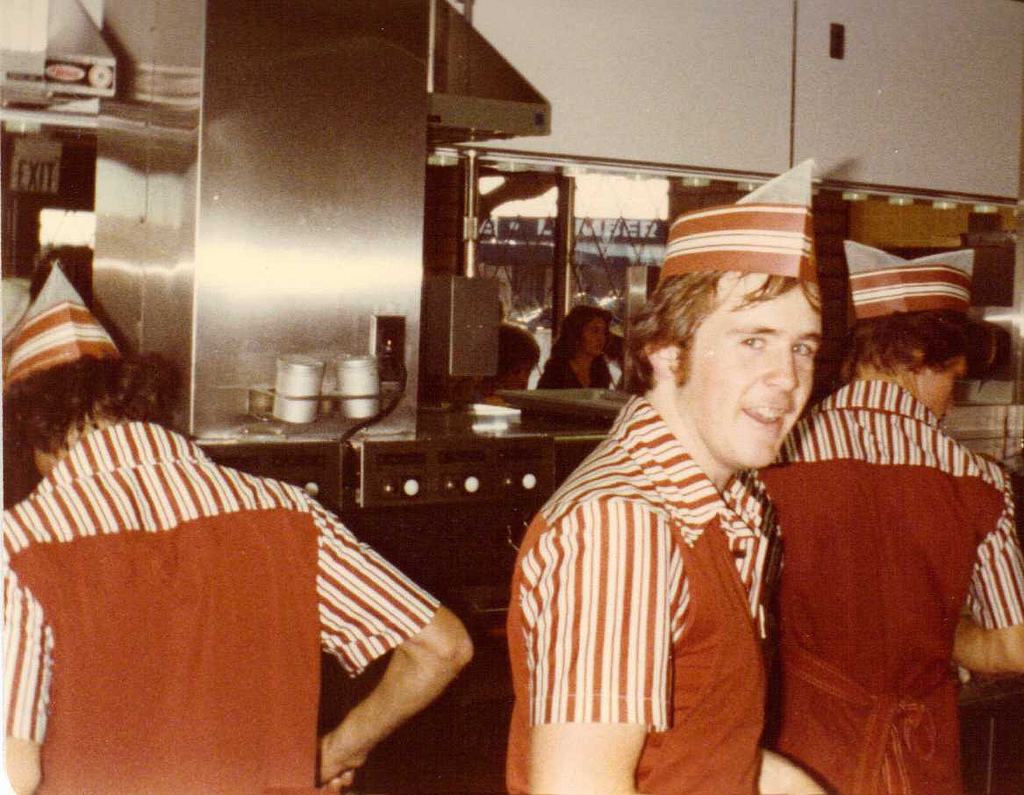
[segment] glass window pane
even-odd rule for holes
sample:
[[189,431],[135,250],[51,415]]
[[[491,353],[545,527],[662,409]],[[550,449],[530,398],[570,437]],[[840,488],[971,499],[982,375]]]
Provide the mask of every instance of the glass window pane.
[[[557,214],[557,191],[554,174],[546,172],[519,172],[500,175],[485,175],[480,178],[480,227],[478,236],[477,267],[480,275],[498,280],[506,320],[527,328],[534,336],[541,348],[540,365],[545,362],[550,350],[552,322],[552,296],[555,226]],[[540,373],[535,369],[528,384],[531,388],[535,386]]]
[[[576,178],[575,217],[575,239],[570,288],[573,305],[583,304],[599,306],[613,313],[612,342],[621,339],[625,326],[627,267],[638,266],[660,268],[664,255],[668,218],[668,179],[601,174],[585,174]],[[614,383],[620,382],[621,366],[618,356],[610,349],[609,363]]]

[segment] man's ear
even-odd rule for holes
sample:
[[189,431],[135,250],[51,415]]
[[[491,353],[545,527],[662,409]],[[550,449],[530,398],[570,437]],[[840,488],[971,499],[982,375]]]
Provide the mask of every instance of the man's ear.
[[648,358],[651,364],[653,374],[656,382],[663,380],[674,381],[679,361],[680,349],[678,345],[669,345],[648,351]]

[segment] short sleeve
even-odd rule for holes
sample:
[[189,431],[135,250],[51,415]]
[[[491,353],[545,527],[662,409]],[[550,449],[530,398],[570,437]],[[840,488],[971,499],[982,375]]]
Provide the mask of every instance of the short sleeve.
[[979,545],[977,558],[968,594],[968,608],[973,619],[985,629],[1003,628],[1024,623],[1024,563],[1015,525],[1015,512],[1012,494],[1009,489],[1008,479],[1004,479],[1002,488],[1003,496],[1003,509],[995,525]]
[[681,555],[674,554],[668,519],[641,504],[615,499],[585,502],[560,518],[522,561],[522,578],[518,607],[522,613],[531,688],[530,724],[570,723],[638,723],[655,730],[666,730],[670,722],[671,641],[683,622],[686,604]]
[[22,586],[14,570],[6,569],[4,579],[4,615],[3,628],[4,650],[4,682],[5,732],[9,736],[38,743],[44,743],[52,673],[53,634],[46,622],[42,607],[30,590]]
[[438,601],[368,546],[361,542],[328,511],[315,504],[312,515],[319,528],[318,588],[322,646],[336,656],[349,674],[356,675],[374,660],[416,635],[431,621],[439,606]]

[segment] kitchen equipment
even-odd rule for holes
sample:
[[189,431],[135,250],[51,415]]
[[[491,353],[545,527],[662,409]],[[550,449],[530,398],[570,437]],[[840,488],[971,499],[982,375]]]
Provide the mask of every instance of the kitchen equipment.
[[498,394],[510,405],[521,409],[524,414],[555,415],[570,417],[579,421],[610,423],[633,395],[625,392],[605,389],[582,388],[575,389],[498,390]]
[[[427,145],[433,143],[548,132],[550,107],[445,0],[372,0],[239,4],[230,0],[159,0],[153,8],[160,24],[129,30],[123,64],[128,74],[183,74],[203,86],[199,93],[109,103],[97,133],[96,238],[93,272],[94,297],[131,349],[164,354],[183,374],[176,426],[196,438],[236,438],[252,426],[247,397],[251,385],[274,382],[273,360],[265,352],[299,351],[333,359],[338,351],[376,353],[375,317],[402,318],[401,347],[393,351],[394,369],[404,390],[394,409],[373,428],[375,433],[413,430],[418,389]],[[281,433],[340,437],[346,428],[321,416],[312,426],[286,424]]]
[[375,357],[370,355],[344,357],[337,362],[337,389],[341,410],[345,417],[356,419],[371,417],[380,410],[380,388],[379,371]]
[[325,365],[323,361],[309,356],[294,354],[278,357],[277,362],[277,376],[275,384],[273,408],[273,416],[285,422],[296,423],[309,423],[316,419]]

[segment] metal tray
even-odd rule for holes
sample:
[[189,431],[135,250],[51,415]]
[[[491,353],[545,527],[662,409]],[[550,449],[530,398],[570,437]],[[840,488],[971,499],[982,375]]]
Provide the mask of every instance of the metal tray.
[[597,421],[612,421],[633,395],[625,392],[603,389],[534,389],[532,390],[498,390],[497,392],[509,405],[519,408],[524,414],[529,413],[566,416]]

